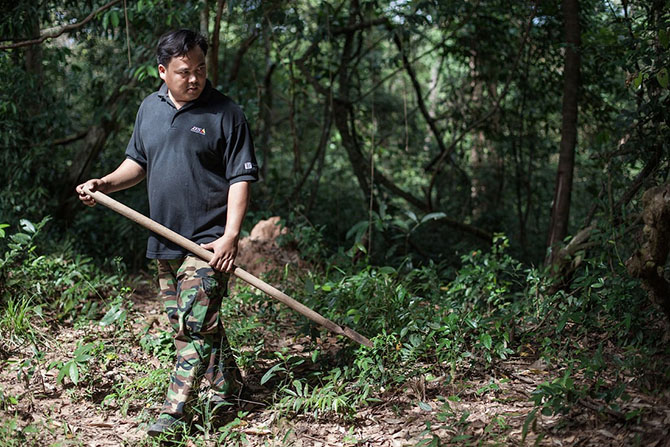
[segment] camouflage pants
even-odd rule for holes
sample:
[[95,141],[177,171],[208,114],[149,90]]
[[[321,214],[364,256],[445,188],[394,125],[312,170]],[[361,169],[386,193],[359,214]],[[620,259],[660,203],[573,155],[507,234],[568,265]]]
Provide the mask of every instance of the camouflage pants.
[[160,293],[170,323],[175,333],[174,339],[177,358],[161,413],[182,415],[188,402],[195,397],[201,379],[205,380],[210,393],[224,397],[234,394],[241,384],[241,376],[234,359],[220,319],[219,311],[223,297],[227,295],[227,276],[212,269],[206,262],[191,256],[180,259],[158,261],[158,270]]

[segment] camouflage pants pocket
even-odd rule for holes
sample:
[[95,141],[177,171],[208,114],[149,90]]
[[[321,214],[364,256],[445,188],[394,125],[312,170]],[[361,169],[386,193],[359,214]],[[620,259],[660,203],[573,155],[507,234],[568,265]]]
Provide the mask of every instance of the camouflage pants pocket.
[[[214,270],[205,262],[197,258],[189,256],[185,258],[177,273],[178,293],[179,333],[184,333],[188,339],[190,334],[205,334],[216,333],[222,330],[220,321],[219,312],[227,278]],[[223,283],[224,287],[219,287],[219,283]]]

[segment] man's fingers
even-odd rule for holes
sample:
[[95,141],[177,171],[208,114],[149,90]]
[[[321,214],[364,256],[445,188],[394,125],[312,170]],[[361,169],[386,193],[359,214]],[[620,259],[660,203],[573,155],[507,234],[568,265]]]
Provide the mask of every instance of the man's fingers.
[[215,255],[208,264],[214,269],[220,271],[222,268],[223,262],[223,258],[220,257]]
[[218,257],[214,256],[211,261],[210,259],[209,265],[216,270],[229,273],[234,269],[234,263],[235,257]]
[[95,199],[90,195],[85,192],[84,189],[86,187],[92,191],[96,190],[96,182],[87,182],[79,185],[75,188],[81,202],[90,207],[97,205]]
[[90,206],[90,207],[95,206],[96,203],[94,199],[91,197],[87,195],[80,195],[80,199],[85,205]]

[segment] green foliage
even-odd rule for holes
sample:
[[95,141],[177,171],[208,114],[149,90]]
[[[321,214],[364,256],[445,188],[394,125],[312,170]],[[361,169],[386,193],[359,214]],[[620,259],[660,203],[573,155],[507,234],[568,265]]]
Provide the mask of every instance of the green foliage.
[[330,381],[326,384],[310,388],[310,384],[296,379],[289,385],[285,386],[280,389],[280,394],[283,395],[277,404],[277,408],[290,412],[308,414],[315,418],[315,419],[326,414],[338,414],[351,415],[354,411],[354,399],[352,398],[353,392],[345,390],[347,384],[341,383],[339,385]]
[[139,374],[137,379],[130,381],[120,381],[114,384],[111,390],[104,398],[102,402],[103,407],[119,408],[122,415],[126,416],[132,407],[147,408],[153,404],[162,403],[170,377],[171,368],[155,368],[150,365],[128,362],[119,372],[121,373],[133,371]]
[[75,350],[71,359],[65,362],[59,361],[51,363],[47,369],[57,368],[59,372],[57,378],[57,383],[61,383],[67,377],[76,387],[79,383],[81,375],[82,377],[87,371],[88,362],[94,357],[90,353],[96,348],[96,344],[92,343],[86,343],[88,344],[79,345]]
[[[439,425],[433,423],[428,420],[425,424],[427,428],[420,433],[421,439],[416,446],[443,446],[445,439],[439,437],[436,433],[438,429],[446,429],[454,435],[449,438],[450,443],[462,443],[471,439],[474,436],[465,432],[470,424],[467,420],[470,415],[467,411],[460,413],[452,409],[450,402],[457,402],[461,400],[457,395],[445,397],[441,395],[437,397],[438,405],[436,418]],[[483,437],[485,439],[490,437],[493,441],[498,441],[495,431],[506,427],[506,423],[503,416],[494,416],[491,422],[484,430]],[[425,404],[426,408],[421,407],[426,411],[430,411],[429,406]],[[482,442],[481,438],[478,442]]]
[[[305,414],[317,419],[327,414],[344,416],[351,419],[355,414],[355,409],[377,400],[371,396],[372,386],[356,369],[346,366],[342,368],[336,367],[329,369],[310,372],[304,378],[304,369],[307,365],[307,359],[299,356],[287,356],[281,352],[275,352],[275,356],[281,360],[267,371],[261,379],[261,384],[271,383],[275,386],[276,408],[295,414]],[[319,365],[318,358],[318,351],[313,351],[311,358],[311,367]]]
[[540,407],[542,414],[550,416],[556,414],[566,414],[576,402],[579,398],[581,393],[575,387],[574,381],[571,376],[571,371],[567,370],[562,377],[554,379],[551,382],[547,381],[543,382],[533,393],[531,399],[535,405]]
[[159,359],[162,363],[167,364],[173,360],[175,355],[175,350],[173,336],[171,332],[167,331],[161,331],[154,335],[147,333],[140,340],[140,344],[145,351]]
[[131,292],[131,288],[124,287],[120,291],[113,299],[108,310],[100,321],[100,326],[108,326],[113,325],[118,329],[122,329],[127,318],[128,310],[123,306],[127,306],[127,297]]
[[29,424],[23,427],[20,425],[18,416],[16,417],[3,418],[3,420],[0,424],[0,435],[3,447],[13,447],[34,446],[38,446],[40,442],[36,439],[36,435],[40,432],[41,428],[36,424]]
[[[222,318],[227,321],[226,330],[228,338],[240,368],[253,367],[264,349],[264,340],[258,337],[258,330],[263,327],[274,331],[276,320],[270,317],[270,322],[264,324],[259,320],[268,312],[273,312],[272,306],[261,306],[261,303],[266,302],[266,298],[257,291],[253,291],[251,287],[239,285],[239,280],[234,294],[222,304]],[[244,347],[251,347],[251,349],[241,349]]]
[[40,331],[36,330],[31,321],[33,317],[42,317],[41,306],[33,306],[32,302],[30,298],[18,298],[19,302],[13,297],[9,297],[5,304],[4,311],[0,320],[0,333],[5,344],[9,351],[12,347],[18,347],[23,345],[27,342],[32,343],[36,343],[41,337]]
[[317,285],[313,278],[308,278],[306,285],[311,304],[317,306],[330,318],[356,328],[365,328],[364,332],[380,334],[373,338],[374,348],[357,350],[354,363],[361,377],[378,384],[401,383],[424,369],[447,366],[453,369],[466,360],[492,362],[506,357],[514,352],[510,346],[511,331],[520,307],[514,303],[524,294],[523,282],[526,276],[519,263],[506,253],[507,239],[499,234],[490,253],[473,253],[463,257],[463,266],[448,285],[443,285],[434,267],[416,269],[404,275],[392,267],[375,268],[370,267],[352,275],[343,275],[339,281],[324,281]]
[[508,307],[512,305],[516,297],[522,296],[524,279],[522,264],[505,253],[509,246],[509,239],[501,234],[495,234],[493,240],[493,245],[490,252],[474,251],[461,257],[461,268],[447,289],[455,301],[462,301],[466,307],[491,313],[494,309],[504,314]]
[[[371,401],[369,393],[382,388],[400,386],[418,375],[456,377],[459,370],[479,364],[487,368],[523,350],[522,345],[532,345],[547,363],[569,365],[562,376],[542,383],[530,398],[536,407],[524,425],[524,438],[538,414],[565,415],[583,398],[594,399],[615,411],[626,398],[626,384],[620,380],[610,384],[600,377],[614,367],[624,375],[635,375],[643,366],[636,361],[651,352],[659,334],[652,335],[644,322],[653,319],[642,293],[626,293],[636,286],[626,275],[621,260],[614,265],[605,253],[601,259],[577,254],[580,267],[572,280],[572,289],[548,292],[553,286],[547,273],[525,266],[509,254],[510,244],[504,235],[496,234],[490,250],[476,250],[462,256],[460,269],[441,271],[434,265],[412,270],[367,266],[352,273],[336,268],[307,276],[304,281],[306,304],[331,319],[345,324],[365,334],[372,334],[373,348],[359,347],[338,366],[338,380],[331,380],[334,369],[301,377],[295,373],[305,366],[306,357],[274,353],[281,361],[266,371],[260,382],[277,384],[276,407],[314,417],[339,410],[345,416]],[[603,337],[641,355],[607,358],[600,347],[596,350],[573,343],[571,337],[582,338]],[[506,423],[502,416],[486,428],[492,439],[505,430]],[[501,389],[495,382],[476,390],[480,394]],[[428,445],[437,442],[429,427],[424,441]],[[576,385],[574,374],[586,377],[589,382]],[[597,241],[604,233],[595,232],[593,238]]]
[[277,243],[280,247],[289,246],[294,246],[304,259],[313,262],[321,262],[328,254],[327,247],[324,238],[324,233],[325,225],[315,227],[309,222],[292,215],[288,219],[290,227],[290,231],[280,235],[277,239]]
[[286,348],[281,351],[274,352],[274,356],[281,361],[272,367],[262,376],[260,383],[262,385],[274,378],[281,376],[283,377],[282,381],[285,386],[292,381],[294,377],[294,369],[304,364],[307,360],[302,357],[297,355],[288,355],[288,349]]
[[17,397],[9,395],[6,395],[4,391],[0,388],[0,405],[3,411],[7,411],[8,410],[10,406],[15,405],[18,403]]
[[217,428],[217,442],[221,445],[247,445],[247,437],[245,433],[235,429],[242,425],[244,418],[250,413],[243,411],[238,411],[235,418],[221,427]]
[[[51,312],[55,312],[58,318],[74,320],[80,316],[95,318],[97,313],[97,303],[92,298],[101,298],[103,293],[115,290],[121,280],[118,276],[105,274],[96,267],[91,258],[76,255],[71,258],[62,253],[57,255],[41,254],[38,248],[38,239],[49,218],[45,218],[38,225],[26,220],[21,220],[22,231],[15,232],[9,236],[4,255],[0,260],[0,303],[12,313],[13,333],[30,332],[28,314],[32,314],[38,317],[42,316],[42,305],[48,304]],[[116,300],[128,293],[130,289],[122,289]]]
[[29,385],[35,373],[41,370],[45,354],[43,351],[39,351],[34,344],[31,348],[33,356],[16,362],[17,378],[20,382],[22,382],[27,389],[29,389]]

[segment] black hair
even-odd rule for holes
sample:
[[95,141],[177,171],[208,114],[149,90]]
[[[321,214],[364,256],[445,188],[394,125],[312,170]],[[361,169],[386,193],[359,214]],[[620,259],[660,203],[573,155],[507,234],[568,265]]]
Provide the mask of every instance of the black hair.
[[188,29],[181,29],[167,32],[160,37],[157,47],[157,58],[158,64],[167,67],[169,62],[174,57],[180,57],[185,55],[198,45],[206,56],[208,45],[206,39],[198,33]]

